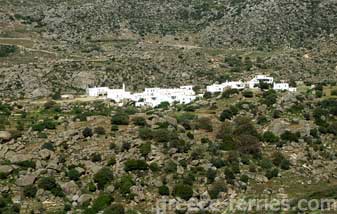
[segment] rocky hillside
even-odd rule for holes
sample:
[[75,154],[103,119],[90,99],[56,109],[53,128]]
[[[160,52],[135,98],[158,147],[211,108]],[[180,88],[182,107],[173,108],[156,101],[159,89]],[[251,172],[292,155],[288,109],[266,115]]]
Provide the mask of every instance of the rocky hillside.
[[123,81],[134,91],[149,86],[175,86],[185,84],[192,84],[203,86],[217,80],[232,78],[246,78],[255,73],[264,73],[272,75],[277,79],[293,79],[313,82],[336,79],[336,43],[337,3],[333,1],[308,0],[304,1],[281,0],[273,1],[214,0],[200,1],[124,1],[117,0],[55,1],[34,1],[24,2],[16,0],[0,0],[0,29],[0,92],[0,96],[29,97],[48,96],[60,90],[64,93],[82,93],[87,85],[106,85],[119,88]]
[[[221,95],[209,96],[190,105],[161,106],[155,109],[137,109],[131,104],[121,108],[109,102],[99,101],[64,100],[50,101],[38,100],[29,102],[19,101],[0,102],[0,162],[0,213],[83,213],[87,214],[102,213],[106,214],[113,213],[121,214],[154,213],[160,200],[171,200],[171,203],[203,203],[197,208],[173,207],[170,213],[219,213],[229,207],[226,201],[252,199],[289,199],[293,207],[298,199],[336,199],[337,182],[336,141],[337,137],[336,108],[336,100],[337,90],[325,87],[304,87],[299,93],[277,93],[273,91],[242,91],[228,90]],[[324,207],[320,207],[314,212],[305,211],[305,213],[323,212]],[[327,96],[327,90],[331,90],[331,96]],[[241,213],[233,210],[227,213]],[[298,213],[294,207],[293,213]]]

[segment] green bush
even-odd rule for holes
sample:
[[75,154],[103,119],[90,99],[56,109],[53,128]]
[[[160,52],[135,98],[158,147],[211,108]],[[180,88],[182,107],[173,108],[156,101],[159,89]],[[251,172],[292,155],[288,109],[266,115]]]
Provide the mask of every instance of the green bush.
[[279,141],[279,137],[274,134],[273,132],[267,131],[265,132],[264,132],[262,137],[263,139],[263,141],[270,143],[277,143]]
[[138,126],[147,126],[147,122],[146,122],[145,118],[141,117],[138,116],[138,117],[133,118],[133,123]]
[[173,132],[174,131],[170,131],[166,129],[158,129],[153,131],[153,139],[157,142],[162,143],[169,142],[169,141],[177,138],[177,133]]
[[124,206],[122,204],[118,204],[116,203],[114,204],[113,204],[104,210],[103,214],[124,214],[125,212]]
[[15,53],[17,49],[17,47],[13,45],[2,45],[1,43],[0,48],[0,57],[6,57],[13,53]]
[[181,199],[188,200],[193,196],[193,190],[192,186],[184,184],[177,184],[174,188],[172,194],[176,197],[180,197]]
[[128,172],[128,171],[143,170],[147,170],[148,168],[148,167],[147,163],[143,160],[138,160],[130,159],[132,160],[127,160],[125,163],[124,169]]
[[287,130],[288,131],[286,131],[282,134],[281,135],[281,139],[285,141],[292,142],[298,142],[300,137],[300,133],[299,132],[293,133]]
[[70,169],[69,171],[68,169],[67,176],[68,178],[69,176],[69,179],[76,181],[78,181],[81,175],[76,169]]
[[112,198],[111,194],[105,193],[101,193],[93,202],[92,208],[91,208],[94,213],[97,213],[102,210],[106,208],[113,202],[113,198]]
[[283,159],[280,164],[280,168],[284,170],[289,170],[291,165],[290,161],[286,159]]
[[175,173],[177,170],[177,164],[171,160],[169,160],[165,165],[165,169],[164,169],[166,173]]
[[87,127],[83,130],[83,132],[82,133],[85,138],[90,137],[94,136],[93,135],[93,132],[91,128]]
[[246,175],[241,175],[240,180],[245,183],[248,183],[249,179],[250,178]]
[[111,157],[108,162],[107,165],[108,166],[114,166],[116,163],[117,162],[115,157]]
[[218,182],[217,182],[211,185],[211,186],[208,191],[209,195],[210,195],[211,199],[217,199],[219,195],[219,193],[227,191],[227,189],[224,183],[220,181]]
[[102,159],[101,154],[97,153],[93,153],[95,154],[92,154],[91,159],[92,162],[98,162],[102,161]]
[[270,107],[271,106],[277,102],[277,95],[276,91],[272,90],[269,90],[263,93],[263,98],[262,103],[265,104]]
[[97,182],[97,187],[102,190],[108,184],[113,180],[113,173],[109,168],[105,167],[104,167],[95,174],[93,179],[96,184]]
[[254,97],[254,93],[251,91],[249,90],[245,90],[247,91],[243,91],[242,94],[244,97],[249,98],[250,98]]
[[58,125],[53,121],[49,119],[43,121],[33,125],[32,128],[33,131],[37,131],[41,132],[45,129],[56,129],[56,125]]
[[24,161],[16,162],[15,164],[25,169],[31,168],[35,169],[36,168],[36,164],[35,161],[30,160],[26,160]]
[[153,136],[152,129],[145,127],[141,128],[140,128],[138,132],[140,138],[144,140],[149,140],[153,138]]
[[276,168],[269,170],[267,170],[266,175],[266,176],[268,179],[272,179],[273,177],[277,177],[279,172],[280,171]]
[[47,149],[51,151],[52,151],[56,150],[54,148],[54,144],[50,142],[46,142],[48,143],[44,143],[41,147],[41,149]]
[[45,190],[49,191],[56,196],[63,197],[64,195],[64,194],[61,188],[57,183],[54,177],[43,177],[39,179],[38,183],[38,187]]
[[128,125],[129,123],[129,116],[127,114],[121,113],[117,113],[116,115],[112,116],[111,120],[111,124],[114,125]]
[[143,144],[139,147],[139,148],[141,155],[145,157],[151,152],[151,143],[145,143]]
[[212,120],[210,118],[206,117],[202,117],[197,120],[197,125],[196,125],[198,129],[202,129],[208,131],[208,132],[212,132],[213,131]]
[[120,193],[125,196],[131,193],[131,192],[130,188],[134,185],[135,185],[135,183],[130,175],[123,175],[117,183],[116,186]]
[[33,185],[28,185],[30,186],[25,186],[23,190],[23,193],[25,197],[35,198],[37,192],[37,188]]
[[163,185],[159,187],[159,191],[158,189],[160,195],[162,196],[166,196],[170,195],[170,193],[169,188],[165,185]]

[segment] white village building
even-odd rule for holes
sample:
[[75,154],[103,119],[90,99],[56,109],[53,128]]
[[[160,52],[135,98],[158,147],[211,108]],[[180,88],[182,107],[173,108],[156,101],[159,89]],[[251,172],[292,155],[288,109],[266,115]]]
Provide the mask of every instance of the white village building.
[[93,88],[87,88],[86,91],[88,96],[96,97],[100,96],[104,96],[108,94],[107,93],[109,89],[108,87],[95,87]]
[[182,86],[179,88],[164,89],[160,88],[147,88],[141,93],[135,93],[133,94],[125,90],[125,86],[123,83],[123,89],[110,89],[106,87],[98,88],[97,87],[93,88],[88,88],[87,91],[88,96],[106,96],[107,99],[113,100],[119,103],[123,100],[131,100],[135,102],[136,106],[146,106],[155,107],[159,105],[163,102],[167,102],[171,104],[174,103],[187,104],[191,102],[196,99],[196,96],[192,85]]
[[213,93],[222,92],[227,88],[236,89],[243,89],[247,86],[246,85],[244,82],[240,81],[233,81],[229,82],[227,81],[221,84],[214,84],[206,87],[207,92]]
[[294,87],[290,87],[288,83],[274,83],[273,85],[273,89],[276,90],[281,90],[286,91],[295,92],[298,90]]

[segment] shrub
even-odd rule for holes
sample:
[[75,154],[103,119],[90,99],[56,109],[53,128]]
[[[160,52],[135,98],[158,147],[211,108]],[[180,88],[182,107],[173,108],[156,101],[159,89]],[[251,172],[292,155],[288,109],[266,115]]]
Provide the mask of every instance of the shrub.
[[122,152],[127,151],[131,148],[131,143],[129,142],[123,142],[122,145],[121,150]]
[[114,132],[119,130],[119,127],[116,125],[112,125],[111,127],[111,131],[113,131]]
[[23,193],[25,197],[35,198],[35,196],[37,192],[37,188],[33,185],[28,185],[30,186],[25,186],[23,190]]
[[197,128],[205,130],[209,132],[212,132],[213,130],[212,122],[210,118],[206,117],[202,117],[198,119],[197,122]]
[[160,171],[160,169],[157,163],[151,163],[149,167],[151,171],[156,172]]
[[133,119],[133,123],[138,126],[146,126],[147,124],[146,120],[144,119],[146,118],[140,117],[136,117]]
[[81,175],[76,169],[70,169],[67,173],[67,177],[69,177],[69,179],[76,181],[78,181]]
[[129,116],[127,114],[121,113],[117,113],[116,115],[112,116],[111,120],[111,124],[114,125],[128,125],[129,123]]
[[173,194],[176,197],[180,197],[181,199],[188,200],[193,196],[193,190],[192,186],[184,184],[178,184],[174,187],[172,195]]
[[171,140],[175,138],[177,138],[177,134],[176,133],[172,131],[172,132],[166,129],[157,129],[159,130],[154,130],[153,133],[153,139],[158,142],[161,143],[169,142]]
[[90,137],[94,136],[93,135],[92,129],[88,127],[86,127],[83,131],[82,133],[85,138]]
[[12,45],[2,45],[1,43],[0,48],[0,57],[6,57],[15,52],[16,52],[17,49],[16,46]]
[[48,143],[44,143],[41,147],[41,149],[47,149],[51,151],[52,151],[56,150],[54,148],[54,144],[50,142],[46,142]]
[[279,172],[280,171],[276,168],[275,168],[271,170],[267,170],[266,175],[266,176],[268,179],[272,179],[273,177],[277,177]]
[[151,151],[151,143],[145,143],[143,144],[139,147],[141,155],[143,156],[147,156]]
[[243,91],[242,94],[244,97],[249,98],[250,98],[254,97],[254,93],[251,91],[249,90],[245,90],[247,91]]
[[331,93],[332,96],[337,96],[337,90],[335,89],[336,90],[332,90]]
[[115,157],[111,157],[108,162],[107,165],[108,166],[112,166],[116,164],[116,158]]
[[212,200],[213,199],[217,199],[219,195],[219,193],[224,192],[226,191],[226,187],[224,183],[220,181],[215,183],[209,188],[208,192]]
[[241,175],[240,180],[245,183],[248,183],[249,179],[250,178],[246,175]]
[[148,140],[152,139],[153,136],[152,129],[145,127],[144,128],[140,128],[138,132],[140,138],[144,140]]
[[95,133],[99,135],[105,135],[106,133],[105,129],[102,127],[96,127],[94,130]]
[[225,109],[225,111],[224,109],[220,115],[220,121],[231,120],[234,115],[234,113],[229,109]]
[[230,168],[226,168],[225,171],[225,176],[227,181],[230,181],[235,179],[235,175],[231,169]]
[[45,120],[36,124],[33,125],[32,128],[33,131],[37,131],[41,132],[45,129],[56,129],[56,123],[53,121],[49,119],[48,119],[46,120]]
[[122,176],[116,185],[116,186],[119,190],[121,194],[125,196],[126,195],[131,193],[131,190],[130,189],[135,183],[130,175],[125,175],[123,176]]
[[292,142],[298,142],[299,138],[300,138],[300,134],[299,132],[293,133],[287,130],[288,131],[286,131],[282,134],[281,135],[281,139],[285,141]]
[[210,168],[207,170],[207,175],[208,183],[213,183],[216,177],[217,173],[217,171]]
[[168,173],[175,173],[177,170],[177,164],[171,160],[167,162],[165,168],[165,172]]
[[101,154],[95,153],[93,155],[92,153],[91,160],[93,162],[98,162],[102,161],[102,159]]
[[264,169],[269,169],[273,167],[273,162],[271,160],[267,159],[262,159],[259,163],[260,166]]
[[264,132],[262,137],[263,139],[263,141],[270,143],[277,143],[279,141],[279,137],[274,134],[273,132],[267,131],[265,132]]
[[105,167],[104,167],[95,174],[93,179],[95,183],[97,183],[98,190],[99,189],[103,190],[105,186],[112,181],[113,177],[113,173],[109,168]]
[[276,91],[272,90],[269,90],[265,92],[264,91],[262,103],[265,104],[270,107],[271,106],[277,102],[277,96]]
[[116,203],[114,204],[113,204],[104,210],[103,214],[124,214],[125,212],[124,206],[122,204],[118,204]]
[[56,196],[63,197],[64,195],[64,194],[60,186],[56,182],[56,181],[54,177],[41,177],[38,183],[38,187],[45,190],[52,191],[50,192]]
[[160,185],[158,192],[159,190],[159,194],[162,196],[166,196],[170,195],[170,193],[169,188],[165,185],[161,186]]
[[136,160],[130,159],[132,160],[127,160],[124,167],[125,171],[129,171],[142,170],[147,170],[148,168],[148,167],[147,163],[143,160]]
[[26,169],[31,168],[35,169],[36,165],[35,161],[29,160],[24,160],[26,161],[21,161],[14,163],[17,165],[21,167]]
[[289,160],[285,159],[283,159],[280,164],[280,168],[284,170],[289,170],[291,165]]
[[97,213],[102,210],[109,206],[113,201],[111,194],[105,193],[101,193],[93,202],[92,208],[91,208],[94,213]]

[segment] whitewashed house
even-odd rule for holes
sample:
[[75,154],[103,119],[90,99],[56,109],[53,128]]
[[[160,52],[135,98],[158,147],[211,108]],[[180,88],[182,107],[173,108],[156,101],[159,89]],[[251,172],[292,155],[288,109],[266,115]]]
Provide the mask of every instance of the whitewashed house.
[[273,85],[273,89],[276,90],[281,90],[285,91],[296,92],[297,90],[296,88],[292,87],[290,87],[288,83],[274,83]]
[[136,102],[136,106],[148,106],[155,107],[159,105],[164,102],[167,102],[171,104],[174,103],[187,104],[191,102],[196,99],[195,93],[193,89],[193,86],[182,86],[179,88],[166,89],[156,88],[146,88],[143,93],[138,93],[133,95],[134,102],[135,100]]
[[229,82],[227,81],[221,84],[214,84],[206,87],[207,92],[213,93],[222,92],[227,88],[236,89],[243,89],[247,86],[246,85],[244,82],[240,81],[233,81]]
[[126,91],[125,88],[125,84],[123,84],[123,88],[121,89],[109,89],[107,92],[107,98],[113,100],[117,102],[121,102],[123,100],[128,99],[132,99],[131,93]]
[[253,78],[253,79],[248,82],[249,88],[253,89],[257,87],[260,82],[269,84],[273,84],[273,78],[265,75],[258,75]]
[[103,96],[107,95],[107,93],[109,89],[108,87],[95,87],[93,88],[87,88],[86,91],[88,96],[96,97],[99,96]]

